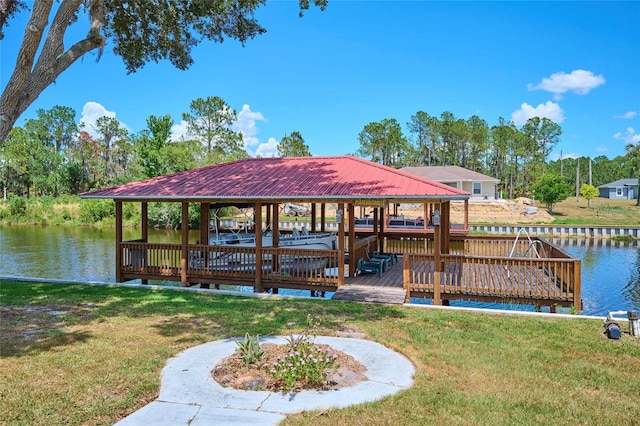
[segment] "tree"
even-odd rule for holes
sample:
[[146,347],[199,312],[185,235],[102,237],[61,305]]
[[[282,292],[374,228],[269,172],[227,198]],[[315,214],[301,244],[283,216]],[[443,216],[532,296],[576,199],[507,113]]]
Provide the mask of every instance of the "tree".
[[[134,1],[118,0],[34,0],[26,27],[13,72],[0,98],[0,144],[2,144],[19,117],[57,77],[86,53],[97,50],[101,53],[109,40],[115,54],[121,56],[129,73],[133,73],[150,61],[156,62],[167,59],[179,69],[185,70],[193,63],[190,51],[204,39],[220,43],[227,38],[236,39],[244,45],[246,41],[266,32],[253,15],[267,0],[191,1],[157,0]],[[26,0],[3,0],[0,4],[0,40],[11,18],[28,9]],[[72,24],[83,19],[88,23],[87,34],[82,40],[69,40],[66,34]],[[311,3],[324,11],[328,0],[299,0],[299,16],[309,9]]]
[[308,145],[306,145],[301,133],[297,131],[293,131],[290,135],[283,136],[277,147],[278,153],[280,157],[290,157],[311,156]]
[[205,147],[206,164],[217,163],[237,159],[245,158],[249,156],[243,148],[242,142],[243,138],[241,133],[237,133],[230,128],[237,119],[237,113],[221,97],[200,98],[193,100],[190,104],[190,112],[182,115],[188,126],[188,135],[202,142]]
[[551,215],[553,212],[553,207],[557,202],[567,198],[571,192],[571,188],[561,176],[554,174],[547,174],[542,177],[533,187],[537,198],[546,205],[547,210]]
[[629,156],[633,167],[635,169],[635,173],[638,177],[638,182],[636,206],[640,206],[640,142],[636,143],[638,144],[634,144],[630,143],[626,145],[625,150],[626,148],[626,155]]
[[416,145],[415,150],[415,157],[413,163],[417,165],[425,165],[429,166],[437,164],[438,122],[438,118],[430,116],[426,112],[418,111],[415,115],[411,117],[411,121],[407,123],[407,127],[414,136]]
[[133,138],[133,144],[136,150],[137,158],[143,178],[149,178],[163,175],[167,173],[168,162],[163,159],[163,151],[170,141],[171,133],[171,128],[174,122],[170,115],[159,117],[152,115],[146,119],[147,129],[141,131],[139,135]]
[[538,145],[539,151],[539,159],[545,164],[550,153],[558,143],[562,134],[562,130],[560,126],[551,120],[545,117],[541,119],[538,117],[534,117],[527,120],[527,122],[523,125],[522,130],[526,135],[535,140]]
[[489,127],[486,121],[475,115],[466,120],[466,124],[468,131],[468,147],[467,156],[462,166],[478,172],[482,170],[481,160],[486,152],[488,147],[489,131]]
[[385,119],[380,122],[373,122],[366,125],[363,130],[358,136],[361,145],[357,152],[358,155],[365,157],[370,157],[371,161],[398,168],[406,165],[407,159],[409,155],[409,143],[403,134],[399,123],[394,119]]
[[589,208],[590,206],[590,200],[593,198],[597,197],[599,194],[599,190],[595,186],[587,184],[582,184],[579,191],[581,196],[587,200],[588,206]]
[[120,125],[119,121],[113,117],[104,116],[97,119],[94,128],[100,135],[97,141],[99,145],[103,177],[108,184],[115,183],[116,179],[122,175],[127,168],[131,152],[129,141],[128,131]]

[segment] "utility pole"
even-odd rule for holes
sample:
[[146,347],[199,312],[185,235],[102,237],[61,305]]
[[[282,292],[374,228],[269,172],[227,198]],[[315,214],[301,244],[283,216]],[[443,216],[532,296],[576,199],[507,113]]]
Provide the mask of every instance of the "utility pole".
[[590,156],[589,159],[589,185],[592,185],[592,161]]

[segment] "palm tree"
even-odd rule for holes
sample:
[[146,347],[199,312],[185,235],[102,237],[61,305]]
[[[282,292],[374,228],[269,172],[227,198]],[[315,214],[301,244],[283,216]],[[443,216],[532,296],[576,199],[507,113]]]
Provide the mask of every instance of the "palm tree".
[[640,142],[636,144],[629,143],[625,148],[626,153],[630,158],[634,169],[638,175],[638,180],[637,199],[636,206],[640,206]]

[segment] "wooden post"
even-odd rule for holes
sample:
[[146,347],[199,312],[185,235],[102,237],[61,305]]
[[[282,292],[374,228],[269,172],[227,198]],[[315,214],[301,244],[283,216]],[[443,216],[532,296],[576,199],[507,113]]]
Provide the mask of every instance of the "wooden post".
[[581,287],[581,260],[574,260],[574,278],[573,289],[574,299],[573,303],[575,308],[578,313],[582,310]]
[[[442,302],[440,292],[441,268],[441,227],[440,223],[434,223],[434,290],[433,305],[442,305]],[[440,209],[435,210],[440,214],[441,213]]]
[[189,223],[188,210],[189,202],[182,202],[182,209],[181,232],[182,258],[180,267],[181,271],[181,282],[182,286],[188,286],[187,275],[188,260],[189,258],[188,241]]
[[311,227],[310,231],[312,232],[316,232],[316,226],[317,228],[316,219],[316,214],[317,207],[316,209],[317,204],[316,203],[312,203],[311,206],[311,218],[310,227]]
[[121,247],[123,231],[122,227],[123,225],[122,202],[115,199],[116,221],[116,250],[115,254],[116,278],[116,282],[123,282],[122,275],[122,251]]
[[441,204],[441,221],[442,243],[442,247],[441,252],[445,254],[449,254],[450,234],[450,201],[446,201]]
[[410,264],[409,254],[403,255],[403,286],[406,292],[405,299],[405,303],[410,303]]
[[355,222],[354,217],[355,213],[354,204],[350,203],[348,206],[348,212],[349,218],[348,243],[349,261],[352,266],[350,269],[349,274],[353,278],[355,275],[355,266],[357,261],[354,257],[356,251],[355,248]]
[[146,202],[142,202],[141,205],[141,238],[143,242],[147,243],[148,241],[148,203]]
[[[272,234],[272,248],[279,248],[279,204],[275,202],[272,206],[273,211]],[[279,270],[279,260],[278,255],[272,255],[272,272],[277,273]]]
[[377,245],[378,245],[377,249],[379,252],[383,252],[381,244],[381,239],[379,233],[379,226],[378,222],[379,216],[379,209],[378,207],[374,207],[373,212],[373,233],[377,235],[378,235],[378,241]]
[[[144,243],[148,243],[148,202],[141,202],[141,239]],[[143,284],[148,284],[148,279],[142,279],[141,282]],[[145,263],[144,267],[148,266]],[[146,259],[146,256],[142,257]]]
[[384,207],[382,207],[381,209],[380,207],[379,229],[379,251],[382,253],[386,252],[385,251],[384,237],[385,229],[385,221],[386,219],[384,213]]
[[[338,222],[338,288],[344,285],[345,257],[345,244],[344,217],[342,217]],[[344,205],[343,203],[338,203],[338,209],[336,213],[337,217],[339,215],[344,216]],[[353,260],[350,260],[351,264],[350,269],[355,269],[355,264],[353,264]]]
[[321,219],[320,230],[321,232],[325,232],[326,230],[326,204],[322,202],[320,211],[321,210],[320,215],[321,213]]
[[[200,203],[200,212],[199,235],[199,244],[209,245],[209,221],[210,205],[207,201],[206,203]],[[200,252],[198,256],[202,261],[204,270],[209,270],[210,259],[208,253],[209,252]],[[200,283],[200,288],[210,289],[210,284],[208,283]]]
[[263,292],[262,281],[261,281],[263,269],[262,237],[262,205],[260,202],[256,202],[254,206],[255,218],[255,225],[256,227],[255,231],[256,235],[255,246],[255,252],[256,268],[255,277],[254,292],[259,293]]
[[200,233],[199,231],[200,237],[200,244],[209,245],[209,215],[210,203],[201,203],[200,208]]
[[428,227],[428,204],[425,200],[423,203],[423,229],[426,233],[426,231]]
[[469,201],[470,200],[466,199],[464,201],[464,227],[465,231],[468,231],[469,227]]

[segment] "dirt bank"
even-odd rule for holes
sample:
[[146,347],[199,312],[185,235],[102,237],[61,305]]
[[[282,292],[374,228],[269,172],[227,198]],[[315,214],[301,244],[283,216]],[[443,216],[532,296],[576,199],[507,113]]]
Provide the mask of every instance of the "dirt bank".
[[[515,200],[493,200],[471,201],[469,204],[469,223],[476,223],[553,223],[554,217],[548,214],[544,208],[538,207],[532,209],[533,203],[530,199],[524,198],[519,198]],[[409,218],[415,218],[424,216],[422,205],[418,204],[401,204],[397,213]],[[453,223],[464,223],[464,202],[453,201],[451,209],[451,219]],[[327,214],[330,218],[335,216],[335,205],[330,205]],[[359,208],[356,208],[356,216],[360,215]],[[527,214],[532,210],[536,211],[532,214]]]

